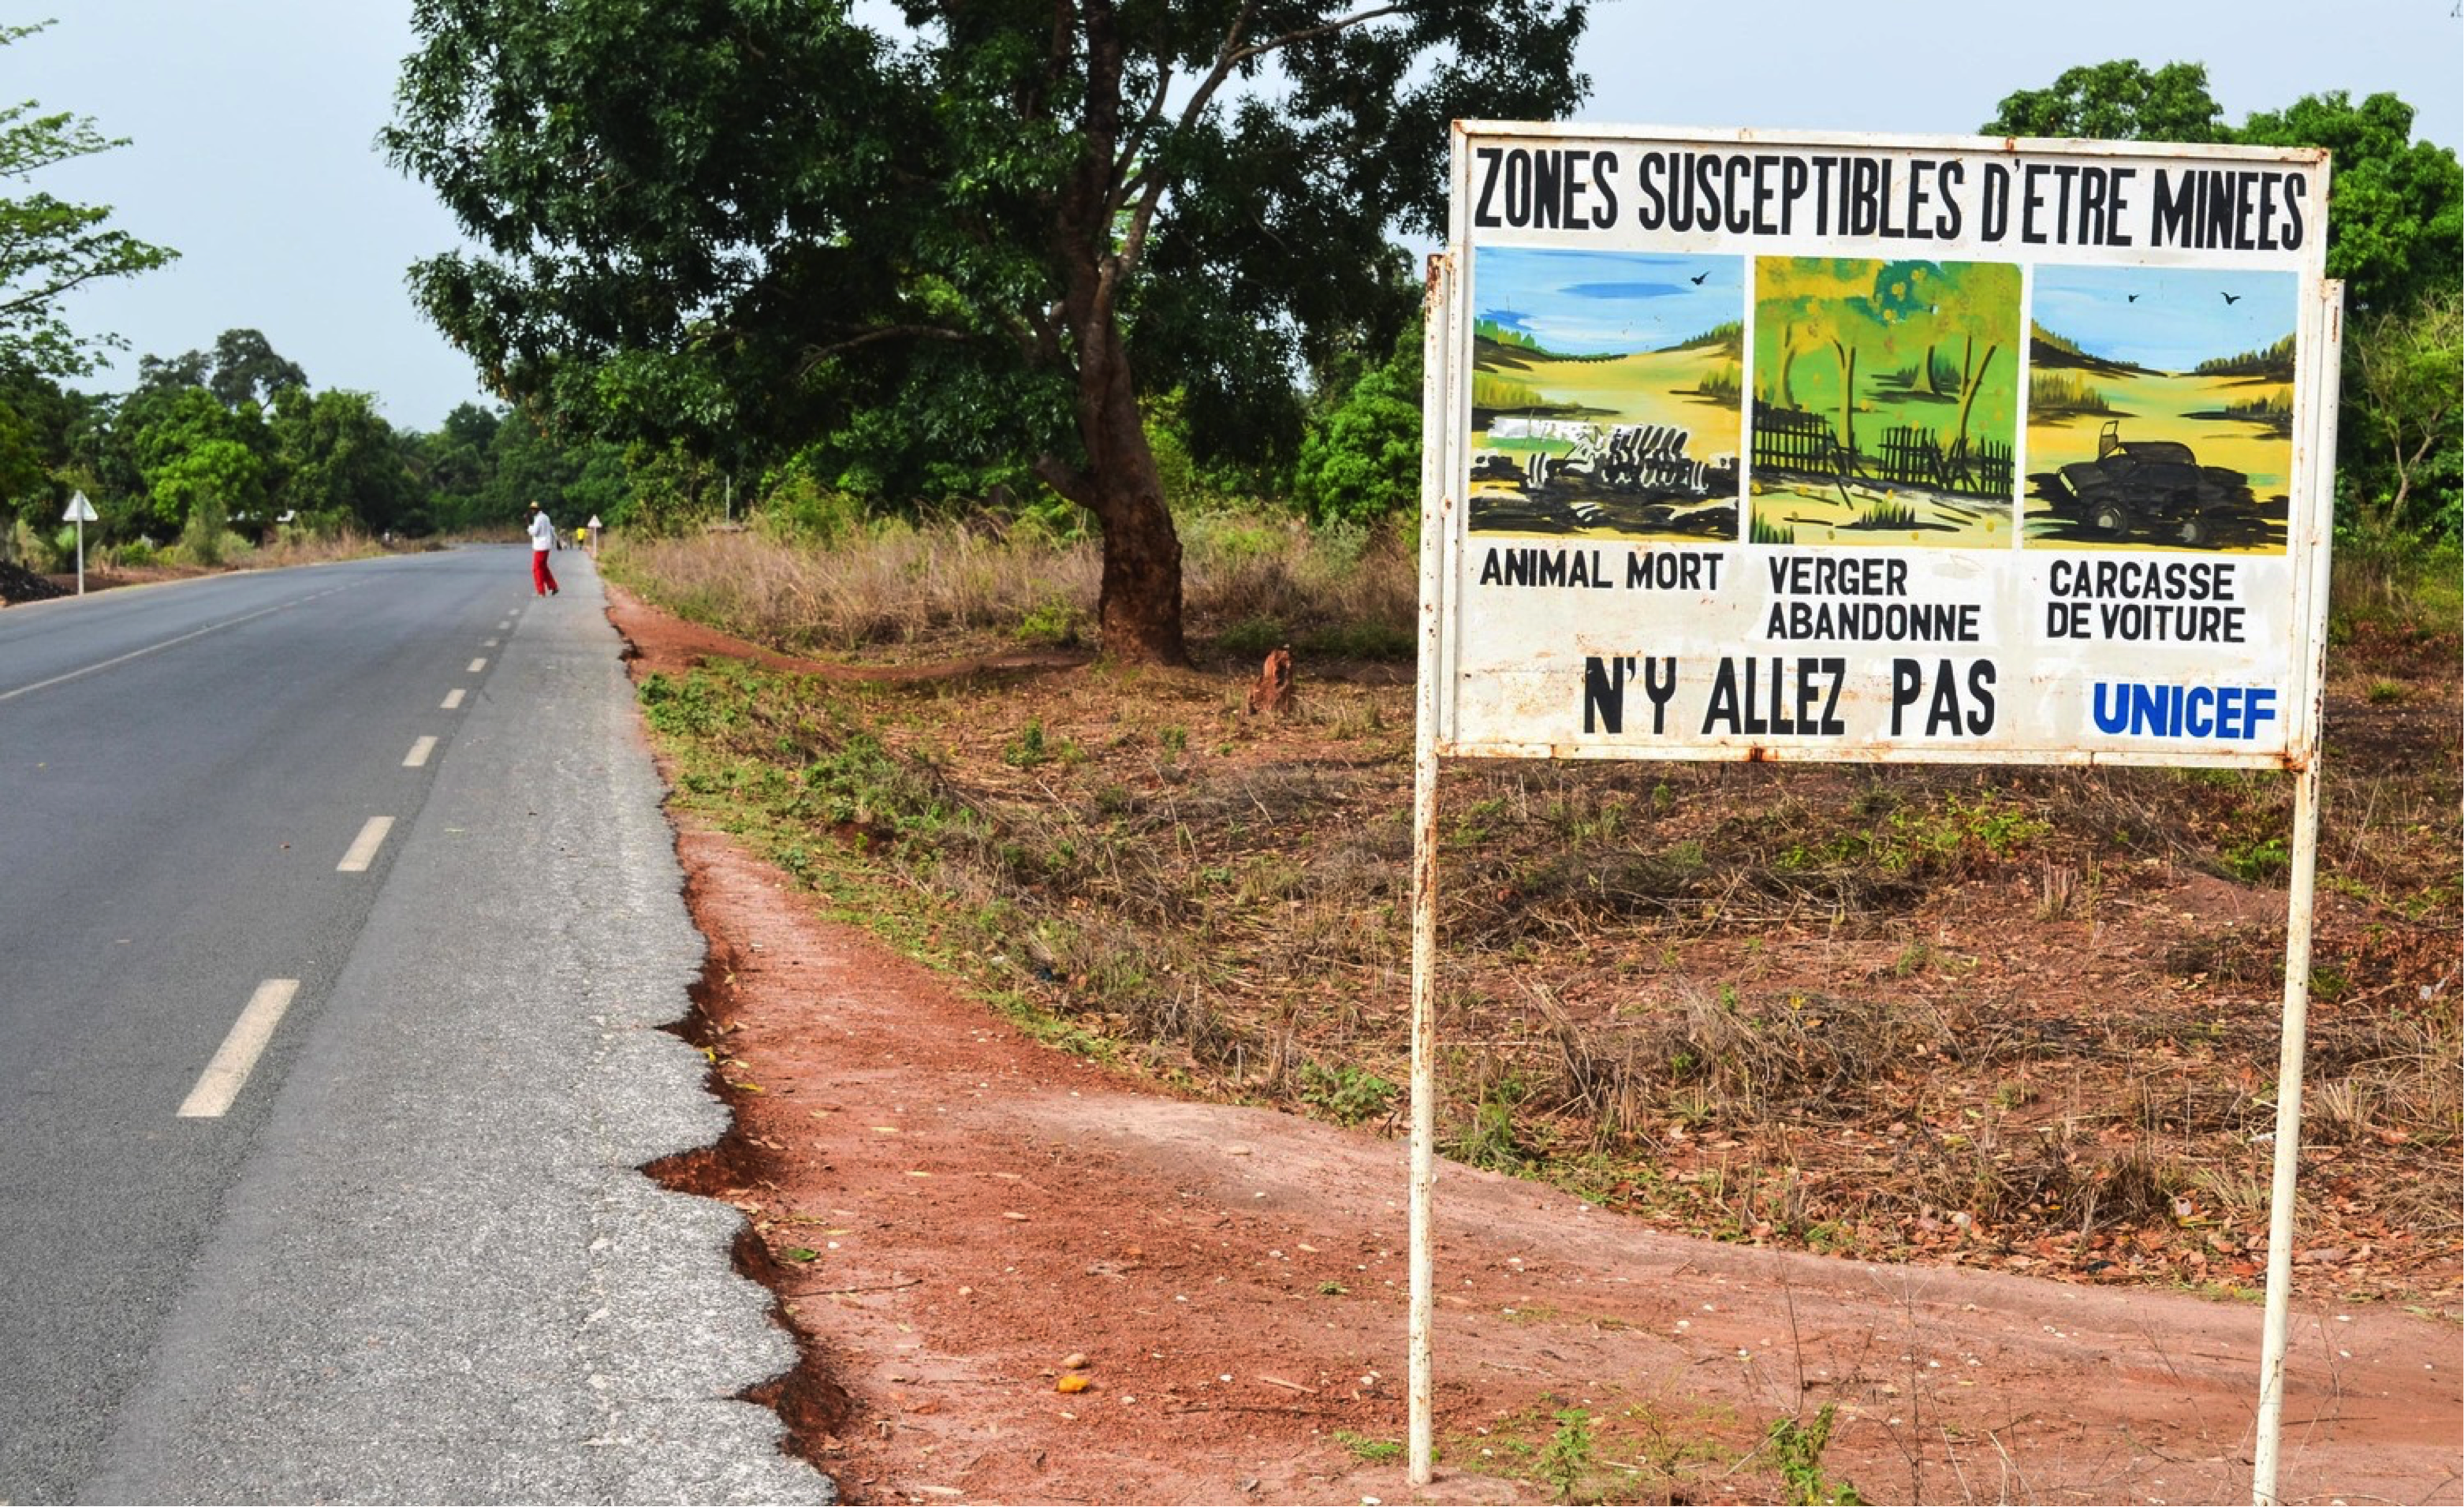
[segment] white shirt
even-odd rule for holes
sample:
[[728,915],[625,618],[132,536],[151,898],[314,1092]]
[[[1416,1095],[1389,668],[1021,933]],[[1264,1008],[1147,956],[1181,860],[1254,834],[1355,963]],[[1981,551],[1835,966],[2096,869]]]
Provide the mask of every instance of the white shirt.
[[547,552],[554,543],[554,529],[548,515],[542,509],[531,513],[528,527],[534,552]]

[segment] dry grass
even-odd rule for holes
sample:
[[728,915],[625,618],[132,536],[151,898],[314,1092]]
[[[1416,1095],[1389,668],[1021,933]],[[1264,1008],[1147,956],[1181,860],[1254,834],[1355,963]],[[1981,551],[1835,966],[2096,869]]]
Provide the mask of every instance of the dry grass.
[[[1479,1165],[1539,1175],[1682,1230],[1879,1257],[2034,1262],[2096,1279],[2244,1283],[2264,1206],[2283,926],[2258,843],[2284,827],[2282,780],[2157,770],[1844,769],[1468,761],[1447,767],[1440,807],[1441,1076],[1449,1149]],[[1388,1124],[1407,1064],[1410,686],[1340,676],[1304,654],[1301,710],[1281,721],[1245,717],[1234,680],[1096,671],[907,690],[717,670],[645,689],[654,718],[688,760],[681,784],[878,925],[930,925],[935,960],[1029,1008],[1061,1044],[1134,1062],[1200,1091]],[[2395,1269],[2343,1275],[2341,1292],[2444,1296],[2460,1239],[2451,1161],[2464,1135],[2458,1102],[2453,762],[2410,744],[2458,695],[2431,670],[2407,671],[2408,701],[2367,711],[2381,756],[2330,766],[2311,1065],[2314,1140],[2342,1191],[2304,1205],[2305,1241],[2381,1251]],[[1191,538],[1191,576],[1221,635],[1256,616],[1324,624],[1401,589],[1400,549],[1375,541],[1347,554],[1259,523]]]
[[[611,539],[602,561],[610,575],[670,610],[791,652],[854,654],[890,646],[920,646],[974,633],[1059,645],[1088,641],[1093,633],[1101,578],[1101,547],[1089,537],[1062,538],[1028,526],[1002,530],[976,520],[922,523],[882,522],[834,545],[739,529],[674,539]],[[1403,541],[1359,531],[1316,533],[1289,521],[1226,513],[1181,520],[1186,609],[1196,634],[1233,629],[1237,654],[1341,624],[1381,624],[1406,635],[1417,612],[1417,564]]]

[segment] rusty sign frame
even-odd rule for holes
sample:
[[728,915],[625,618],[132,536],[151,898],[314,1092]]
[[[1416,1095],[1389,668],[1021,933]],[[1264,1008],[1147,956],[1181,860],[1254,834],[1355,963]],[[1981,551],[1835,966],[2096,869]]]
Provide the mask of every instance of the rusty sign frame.
[[[1456,122],[1452,160],[1451,244],[1429,260],[1424,305],[1421,609],[1415,748],[1410,1192],[1409,1481],[1432,1479],[1438,779],[1444,760],[1458,757],[2088,765],[2280,767],[2295,777],[2275,1178],[2253,1493],[2260,1503],[2274,1502],[2288,1344],[2294,1177],[2298,1164],[2322,702],[2343,287],[2323,277],[2327,154],[2321,150],[1968,138],[1746,132]],[[2263,257],[2262,272],[2291,275],[2295,327],[2286,484],[2287,518],[2278,564],[2262,548],[2255,578],[2278,597],[2256,615],[2266,642],[2233,667],[2245,676],[2271,677],[2281,737],[2255,737],[2255,720],[2245,717],[2244,748],[2198,746],[2159,721],[2148,740],[2039,735],[2005,742],[1843,736],[1806,742],[1748,736],[1626,737],[1604,714],[1612,737],[1588,726],[1605,656],[1577,652],[1634,629],[1629,603],[1595,546],[1571,585],[1587,590],[1572,609],[1559,606],[1548,630],[1575,646],[1536,668],[1515,656],[1465,653],[1481,634],[1514,631],[1515,612],[1470,612],[1476,255],[1484,247],[1551,249],[1583,243],[1601,212],[1595,196],[1590,224],[1569,231],[1563,224],[1485,238],[1475,234],[1473,161],[1483,148],[1585,154],[1594,168],[1630,154],[1709,150],[1727,160],[1784,161],[1787,153],[1857,154],[1901,163],[2125,165],[2133,173],[2165,165],[2248,173],[2272,168],[2299,180],[2317,213],[2299,255]],[[1881,547],[1862,542],[1829,551],[1863,562],[1901,561],[1899,578],[1955,580],[1981,559],[1989,576],[1984,611],[1999,613],[1998,633],[1981,651],[2011,661],[2059,660],[2030,640],[2020,610],[2038,604],[1997,599],[1991,589],[2035,584],[2065,552],[2059,543],[2029,545],[2020,478],[2025,476],[2031,359],[2019,361],[2013,381],[2018,420],[2008,515],[2010,539],[1999,550]],[[1663,248],[1737,260],[1750,284],[1758,256],[1877,261],[1890,249],[1866,236],[1735,233],[1727,222],[1673,235],[1611,234],[1609,249],[1629,254]],[[2031,333],[2039,268],[2142,266],[2194,274],[2214,269],[2215,257],[2058,248],[1952,246],[1949,251],[2020,268],[2018,307]],[[1624,546],[1638,559],[1650,548],[1682,547],[1733,564],[1728,579],[1751,579],[1751,564],[1821,549],[1749,536],[1753,462],[1742,436],[1734,460],[1735,516],[1726,536],[1670,544],[1638,529]],[[1494,710],[1507,700],[1484,680],[1516,675],[1555,699],[1556,728]],[[2078,552],[2223,554],[2187,529],[2180,539],[2131,549],[2127,533]],[[1668,631],[1691,612],[1727,610],[1728,627],[1756,619],[1716,600],[1699,576],[1693,607],[1661,610],[1646,626]],[[1744,299],[1744,393],[1754,394],[1753,300]],[[1846,402],[1855,402],[1851,356],[1839,356]],[[1551,465],[1544,456],[1526,491],[1546,491]],[[1773,722],[1779,706],[1780,660],[1771,660]],[[2175,675],[2207,654],[2169,654]],[[1536,543],[1562,544],[1569,531],[1548,530]],[[1672,699],[1677,671],[1654,691]],[[1770,568],[1774,593],[1783,578],[1780,565]],[[1750,633],[1720,640],[1743,648]],[[2059,673],[2080,673],[2076,654]]]

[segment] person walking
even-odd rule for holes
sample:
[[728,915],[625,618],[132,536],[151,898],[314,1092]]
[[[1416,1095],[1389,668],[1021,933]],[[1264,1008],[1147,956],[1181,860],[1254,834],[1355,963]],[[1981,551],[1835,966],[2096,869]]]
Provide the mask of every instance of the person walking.
[[532,561],[535,594],[548,596],[559,595],[559,586],[549,566],[548,555],[551,548],[561,550],[562,545],[549,517],[536,500],[530,504],[528,529],[532,543]]

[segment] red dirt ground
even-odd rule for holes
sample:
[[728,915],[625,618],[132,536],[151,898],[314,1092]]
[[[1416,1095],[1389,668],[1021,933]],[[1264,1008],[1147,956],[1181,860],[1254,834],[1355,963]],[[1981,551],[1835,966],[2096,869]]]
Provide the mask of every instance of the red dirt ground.
[[[1398,1458],[1363,1458],[1405,1432],[1405,1145],[1265,1111],[1177,1099],[1039,1044],[862,932],[825,920],[784,875],[688,819],[678,833],[692,907],[713,948],[698,1027],[737,1119],[723,1145],[661,1169],[674,1182],[734,1202],[754,1220],[742,1264],[777,1288],[806,1360],[774,1395],[805,1451],[856,1502],[1500,1501],[1551,1499],[1532,1458],[1573,1407],[1596,1420],[1581,1498],[1702,1502],[1776,1500],[1784,1489],[1767,1426],[1836,1404],[1838,1421],[1819,1471],[1875,1501],[2247,1501],[2260,1311],[2169,1291],[2088,1288],[1962,1269],[1881,1267],[1672,1237],[1585,1208],[1553,1188],[1446,1164],[1438,1186],[1437,1483],[1415,1492]],[[2297,1302],[2278,1491],[2285,1501],[2455,1501],[2464,1366],[2453,1325],[2390,1310]],[[610,588],[639,675],[716,654],[779,658],[649,611]]]

